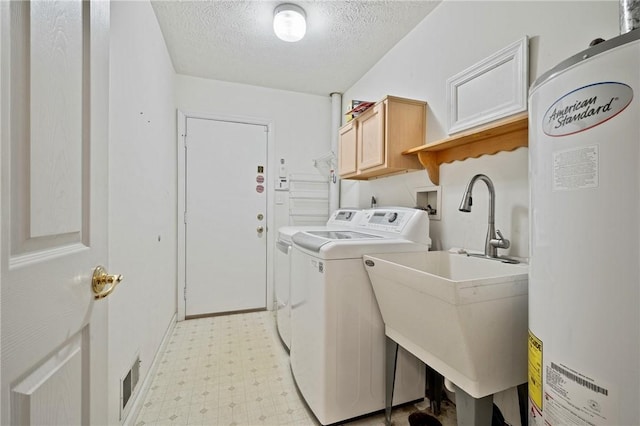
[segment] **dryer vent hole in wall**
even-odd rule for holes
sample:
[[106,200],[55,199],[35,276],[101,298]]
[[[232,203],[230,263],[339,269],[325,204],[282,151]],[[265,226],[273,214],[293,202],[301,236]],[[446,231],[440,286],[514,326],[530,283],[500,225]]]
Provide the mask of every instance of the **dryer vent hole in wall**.
[[131,399],[131,397],[136,389],[139,380],[140,358],[138,354],[135,359],[131,367],[124,377],[121,380],[121,413],[120,420],[124,419],[129,408],[128,404]]

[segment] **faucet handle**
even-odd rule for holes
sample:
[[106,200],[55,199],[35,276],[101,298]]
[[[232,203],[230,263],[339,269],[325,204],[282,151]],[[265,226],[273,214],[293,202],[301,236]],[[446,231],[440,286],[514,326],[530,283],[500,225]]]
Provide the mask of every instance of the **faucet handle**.
[[506,249],[510,247],[510,241],[503,236],[500,230],[496,230],[496,231],[498,238],[496,239],[491,239],[490,242],[491,246],[503,249]]

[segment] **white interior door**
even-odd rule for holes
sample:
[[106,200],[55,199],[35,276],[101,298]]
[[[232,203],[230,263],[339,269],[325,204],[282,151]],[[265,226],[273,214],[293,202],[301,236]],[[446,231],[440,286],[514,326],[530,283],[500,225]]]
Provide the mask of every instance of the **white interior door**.
[[105,424],[107,420],[107,322],[107,301],[94,299],[91,288],[93,268],[107,261],[107,188],[109,3],[76,1],[0,2],[0,36],[1,217],[1,424],[72,425]]
[[186,316],[266,308],[266,196],[267,126],[261,125],[189,117],[186,124],[186,221],[185,244]]

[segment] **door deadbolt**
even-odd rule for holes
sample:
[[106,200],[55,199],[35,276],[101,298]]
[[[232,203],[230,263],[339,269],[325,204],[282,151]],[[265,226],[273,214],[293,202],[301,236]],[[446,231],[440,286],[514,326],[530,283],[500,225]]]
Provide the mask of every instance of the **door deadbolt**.
[[264,219],[264,215],[261,213],[260,212],[257,216],[258,221],[259,220],[263,220]]

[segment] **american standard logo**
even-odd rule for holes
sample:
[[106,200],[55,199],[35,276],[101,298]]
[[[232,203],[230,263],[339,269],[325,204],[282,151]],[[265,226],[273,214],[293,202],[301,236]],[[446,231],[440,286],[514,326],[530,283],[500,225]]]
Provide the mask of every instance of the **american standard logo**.
[[544,133],[550,136],[564,136],[580,132],[594,127],[612,118],[624,110],[630,103],[633,98],[633,90],[628,85],[617,82],[601,82],[578,88],[558,99],[547,111],[544,116],[542,125]]

